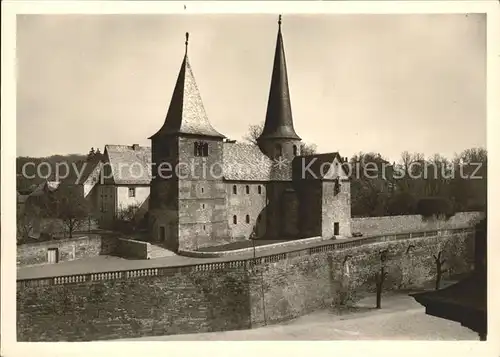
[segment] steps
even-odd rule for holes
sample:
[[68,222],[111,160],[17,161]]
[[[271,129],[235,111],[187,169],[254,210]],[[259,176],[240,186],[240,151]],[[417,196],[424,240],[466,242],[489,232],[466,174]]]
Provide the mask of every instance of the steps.
[[172,256],[176,256],[177,255],[173,252],[161,246],[150,244],[150,249],[148,253],[150,253],[148,255],[149,259],[154,259],[168,257]]

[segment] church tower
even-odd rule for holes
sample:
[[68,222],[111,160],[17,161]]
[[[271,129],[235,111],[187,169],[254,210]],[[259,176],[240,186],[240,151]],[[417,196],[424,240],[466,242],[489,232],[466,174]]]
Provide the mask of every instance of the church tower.
[[188,58],[188,46],[189,34],[186,33],[185,52],[164,124],[150,139],[152,143],[152,177],[150,189],[149,229],[151,242],[157,242],[171,250],[176,251],[180,249],[194,250],[198,248],[215,244],[217,239],[227,236],[227,231],[225,187],[222,181],[222,169],[223,141],[225,137],[213,128],[208,119]]
[[257,141],[258,145],[265,154],[273,159],[284,158],[287,162],[291,162],[295,156],[300,155],[301,138],[296,133],[294,129],[290,98],[286,63],[281,26],[281,14],[278,23],[278,30],[271,82],[265,122],[263,130]]

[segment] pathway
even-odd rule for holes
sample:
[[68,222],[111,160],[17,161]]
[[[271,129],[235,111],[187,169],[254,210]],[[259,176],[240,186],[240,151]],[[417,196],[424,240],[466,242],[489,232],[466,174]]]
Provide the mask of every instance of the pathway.
[[[250,340],[366,340],[479,340],[477,334],[457,323],[431,316],[425,314],[424,308],[407,295],[391,295],[383,297],[381,310],[372,309],[368,311],[348,313],[344,315],[325,310],[306,315],[285,323],[248,330],[228,331],[198,334],[192,334],[146,337],[131,339],[123,339],[122,341],[166,341],[223,340],[237,341]],[[373,306],[375,298],[372,296],[360,301],[358,305],[365,308]]]

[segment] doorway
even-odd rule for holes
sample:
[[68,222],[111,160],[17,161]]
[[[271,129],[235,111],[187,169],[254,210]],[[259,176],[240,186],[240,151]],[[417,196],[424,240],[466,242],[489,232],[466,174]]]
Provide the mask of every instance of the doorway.
[[335,222],[334,225],[334,234],[335,236],[339,235],[339,222]]
[[58,248],[49,248],[48,251],[48,263],[52,264],[57,263],[58,263]]

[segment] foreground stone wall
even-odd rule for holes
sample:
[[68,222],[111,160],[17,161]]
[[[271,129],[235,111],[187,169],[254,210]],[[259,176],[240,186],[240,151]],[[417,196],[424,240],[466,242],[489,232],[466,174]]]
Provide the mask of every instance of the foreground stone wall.
[[[449,270],[444,277],[470,272],[472,268],[473,256],[473,240],[470,234],[460,234],[455,236],[422,238],[380,243],[330,252],[321,252],[311,255],[300,255],[292,258],[259,266],[251,280],[252,318],[252,325],[257,326],[291,319],[313,311],[329,307],[339,303],[346,294],[352,301],[367,293],[375,291],[375,274],[380,270],[380,251],[388,249],[388,259],[386,263],[387,279],[384,285],[384,290],[417,289],[434,280],[436,271],[433,255],[442,250],[443,257],[447,260],[445,268]],[[263,307],[262,296],[265,302],[265,315]]]
[[48,264],[48,250],[54,248],[58,248],[58,254],[59,262],[88,258],[100,255],[108,255],[114,252],[116,247],[116,240],[112,237],[103,237],[97,234],[90,234],[86,236],[72,239],[56,240],[34,243],[22,244],[17,246],[17,266],[26,266],[42,264]]
[[393,233],[416,231],[439,229],[448,229],[465,227],[473,225],[477,221],[484,217],[484,213],[480,212],[458,212],[448,220],[436,219],[424,219],[419,215],[384,216],[380,217],[374,217],[352,218],[351,223],[352,233],[359,232],[366,236]]
[[298,251],[278,254],[259,258],[255,264],[251,260],[157,269],[109,273],[93,273],[86,276],[64,277],[34,281],[19,281],[17,291],[17,336],[19,341],[78,341],[242,329],[287,320],[341,302],[347,293],[354,296],[374,289],[374,276],[380,266],[379,254],[383,249],[388,251],[387,270],[389,274],[384,289],[396,289],[417,288],[434,279],[435,268],[432,256],[442,249],[449,276],[470,271],[473,258],[473,233],[432,232],[425,234],[393,236],[364,239],[342,243],[334,243]]
[[18,341],[81,341],[115,339],[119,338],[241,329],[250,327],[250,312],[246,272],[242,270],[228,271],[221,275],[210,272],[181,272],[167,276],[97,282],[88,284],[58,285],[22,288],[17,294],[18,316]]

